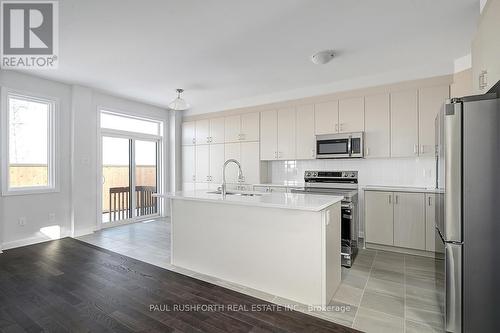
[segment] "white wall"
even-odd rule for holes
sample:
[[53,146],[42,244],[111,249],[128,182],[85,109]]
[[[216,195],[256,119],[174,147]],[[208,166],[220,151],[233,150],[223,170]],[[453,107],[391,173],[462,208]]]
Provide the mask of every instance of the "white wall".
[[[54,225],[60,226],[61,236],[67,236],[71,233],[70,213],[71,191],[70,172],[71,168],[70,153],[71,149],[70,145],[71,139],[71,86],[11,71],[0,71],[0,86],[59,99],[59,155],[59,170],[60,192],[55,193],[8,196],[2,197],[2,210],[0,214],[0,221],[2,225],[2,248],[9,248],[49,239],[51,239],[40,232],[41,228]],[[21,217],[26,217],[26,225],[20,226],[17,221]],[[55,223],[49,222],[49,213],[55,213]],[[7,157],[2,155],[2,159]]]
[[[169,129],[168,122],[171,115],[164,109],[99,92],[87,87],[65,84],[11,71],[0,71],[0,86],[57,98],[60,102],[59,154],[60,166],[60,192],[45,194],[10,196],[0,197],[0,250],[29,244],[51,239],[40,232],[41,228],[55,224],[61,227],[61,237],[83,235],[91,232],[99,226],[97,219],[98,196],[99,190],[97,182],[98,173],[98,106],[130,114],[158,119],[165,121],[164,163],[165,167],[164,180],[164,188],[169,189]],[[26,226],[20,226],[17,221],[21,217],[26,217],[27,221]],[[55,213],[56,219],[55,223],[49,223],[49,213]],[[169,214],[167,205],[163,209],[165,215]]]

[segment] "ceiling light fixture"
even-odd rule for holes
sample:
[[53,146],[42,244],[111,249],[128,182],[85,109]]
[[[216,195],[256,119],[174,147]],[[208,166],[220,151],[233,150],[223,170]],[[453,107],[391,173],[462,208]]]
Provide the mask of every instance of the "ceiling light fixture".
[[333,50],[322,50],[324,51],[320,51],[311,56],[311,61],[315,64],[321,65],[325,64],[329,62],[334,58],[335,54]]
[[185,91],[182,89],[178,88],[177,90],[176,88],[177,95],[178,93],[177,98],[168,104],[169,109],[176,111],[184,111],[188,109],[189,109],[190,105],[183,99],[181,98],[181,94]]

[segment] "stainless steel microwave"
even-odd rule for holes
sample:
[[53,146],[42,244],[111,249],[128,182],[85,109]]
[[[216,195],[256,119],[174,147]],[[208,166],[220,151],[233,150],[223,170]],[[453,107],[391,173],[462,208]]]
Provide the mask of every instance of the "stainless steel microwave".
[[363,158],[364,154],[364,132],[357,132],[353,133],[332,134],[324,135],[316,135],[316,158],[321,159],[346,158]]

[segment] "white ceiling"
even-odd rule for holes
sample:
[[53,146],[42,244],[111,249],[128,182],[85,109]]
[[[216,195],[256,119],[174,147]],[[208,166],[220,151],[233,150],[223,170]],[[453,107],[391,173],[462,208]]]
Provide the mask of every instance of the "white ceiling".
[[[175,88],[186,88],[185,97],[192,106],[191,114],[215,111],[223,109],[354,88],[358,86],[379,84],[453,72],[453,60],[470,53],[470,43],[479,17],[479,0],[208,0],[61,0],[60,5],[60,64],[58,70],[38,72],[41,76],[89,86],[164,107],[175,97]],[[321,66],[312,64],[309,58],[315,51],[334,48],[339,55],[331,63]]]

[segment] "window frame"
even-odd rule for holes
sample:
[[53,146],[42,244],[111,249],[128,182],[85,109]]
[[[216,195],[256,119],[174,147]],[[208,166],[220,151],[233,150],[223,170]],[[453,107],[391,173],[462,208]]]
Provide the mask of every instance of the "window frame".
[[[1,155],[3,156],[1,166],[1,180],[2,196],[39,194],[60,192],[59,157],[59,110],[60,102],[58,98],[2,87],[1,90],[1,104],[0,113],[1,135],[0,139],[1,143]],[[33,102],[45,103],[49,105],[48,116],[47,164],[48,172],[48,182],[47,186],[10,187],[9,180],[10,173],[9,170],[10,157],[9,146],[10,128],[9,119],[10,110],[9,99],[12,97]]]

